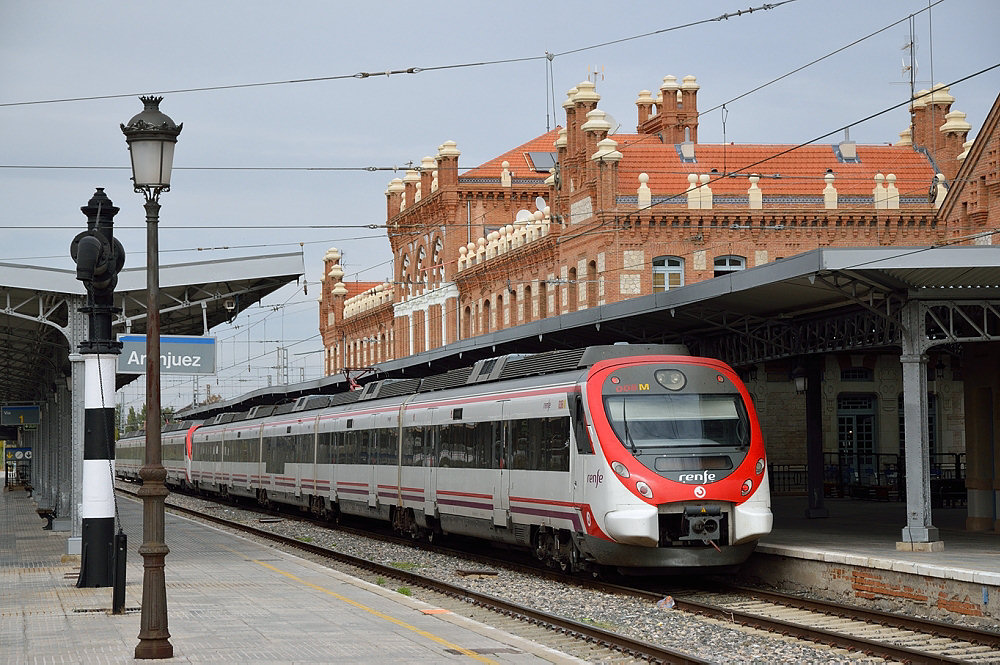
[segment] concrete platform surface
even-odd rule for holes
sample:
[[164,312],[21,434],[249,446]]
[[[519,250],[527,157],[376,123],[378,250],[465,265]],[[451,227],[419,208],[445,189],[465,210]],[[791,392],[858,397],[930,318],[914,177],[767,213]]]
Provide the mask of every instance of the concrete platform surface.
[[805,517],[807,497],[773,497],[774,527],[771,534],[761,540],[758,552],[850,564],[889,570],[908,570],[929,576],[1000,586],[1000,534],[992,532],[969,532],[964,529],[966,508],[943,508],[932,511],[932,523],[939,529],[944,548],[934,552],[915,552],[897,551],[896,544],[906,523],[905,503],[869,501],[849,499],[826,499],[825,504],[830,513],[830,517],[810,519]]
[[392,663],[491,662],[497,663],[580,662],[569,656],[457,615],[439,611],[425,603],[291,555],[168,513],[166,520],[167,543],[171,550],[166,559],[166,587],[172,660],[136,661],[133,656],[139,630],[143,570],[138,548],[141,543],[141,504],[123,498],[117,501],[129,544],[125,614],[111,615],[112,588],[76,588],[80,557],[65,556],[67,532],[43,531],[32,500],[22,491],[0,491],[0,664],[164,662],[201,663]]

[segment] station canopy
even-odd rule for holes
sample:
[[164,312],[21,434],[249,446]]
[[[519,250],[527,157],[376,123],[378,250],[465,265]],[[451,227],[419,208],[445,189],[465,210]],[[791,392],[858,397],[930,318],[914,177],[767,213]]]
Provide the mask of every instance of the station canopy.
[[[61,382],[67,382],[71,372],[69,354],[87,335],[87,317],[78,311],[86,302],[86,291],[73,270],[0,263],[0,404],[45,402]],[[303,255],[299,252],[160,266],[160,302],[161,334],[202,335],[218,324],[233,320],[239,313],[281,287],[300,278],[304,273]],[[141,266],[122,270],[115,293],[115,305],[123,310],[115,316],[114,333],[144,334],[146,330],[146,267]],[[136,377],[127,375],[118,375],[118,387]]]
[[[927,304],[923,335],[939,336],[943,342],[994,341],[1000,338],[1000,246],[951,246],[943,247],[823,248],[678,288],[566,314],[470,338],[404,358],[378,364],[360,382],[388,378],[421,377],[471,365],[481,359],[512,353],[534,353],[603,344],[625,343],[686,344],[694,355],[719,358],[738,368],[761,362],[809,354],[875,349],[899,351],[901,340],[901,311],[906,304],[917,300]],[[188,410],[179,416],[200,420],[224,411],[245,410],[255,405],[280,403],[306,395],[340,392],[349,387],[343,374],[305,382],[259,389],[236,398]]]

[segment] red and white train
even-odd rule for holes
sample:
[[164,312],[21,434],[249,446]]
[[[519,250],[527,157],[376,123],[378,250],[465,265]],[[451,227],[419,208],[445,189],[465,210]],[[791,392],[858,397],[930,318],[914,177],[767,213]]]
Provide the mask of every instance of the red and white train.
[[[538,558],[570,570],[594,570],[603,565],[634,573],[729,569],[743,562],[772,524],[766,458],[761,432],[748,391],[733,370],[720,361],[687,355],[686,347],[673,345],[617,345],[488,359],[467,368],[421,379],[384,379],[356,391],[327,396],[308,396],[283,406],[256,407],[245,413],[223,414],[202,423],[177,423],[162,432],[162,450],[168,485],[297,506],[325,515],[350,514],[391,521],[398,530],[430,538],[440,534],[461,534],[531,549]],[[142,432],[118,440],[116,470],[122,478],[138,478],[145,446]]]

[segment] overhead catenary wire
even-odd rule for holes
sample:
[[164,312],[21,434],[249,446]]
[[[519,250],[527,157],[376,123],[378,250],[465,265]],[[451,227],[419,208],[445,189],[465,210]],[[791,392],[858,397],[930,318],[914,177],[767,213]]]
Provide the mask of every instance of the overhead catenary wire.
[[[179,94],[322,82],[354,79],[358,80],[437,71],[518,63],[542,60],[574,54],[704,24],[722,21],[776,8],[798,0],[783,0],[725,13],[721,15],[640,34],[567,50],[553,54],[547,52],[543,55],[515,57],[422,67],[414,66],[394,69],[365,71],[332,75],[238,84],[207,86],[154,91],[156,95]],[[0,102],[0,108],[20,106],[130,98],[149,93],[145,92],[137,93],[122,93],[13,102]]]
[[931,0],[928,0],[929,6],[882,27],[841,47],[802,65],[730,99],[698,113],[699,117],[716,110],[750,95],[838,54],[888,30],[924,12],[929,12],[932,7],[940,4],[946,0],[937,0],[931,4]]

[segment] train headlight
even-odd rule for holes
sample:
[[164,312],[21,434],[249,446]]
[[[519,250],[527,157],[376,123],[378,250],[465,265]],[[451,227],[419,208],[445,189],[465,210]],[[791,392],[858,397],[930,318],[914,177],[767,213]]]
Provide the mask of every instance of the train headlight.
[[752,491],[753,487],[753,483],[752,479],[746,479],[743,484],[741,488],[741,495],[746,496]]
[[616,461],[611,465],[614,472],[623,478],[629,478],[630,474],[626,466],[620,462]]
[[636,484],[636,488],[639,493],[643,496],[649,499],[653,499],[653,493],[650,487],[643,481],[638,481]]
[[764,472],[765,466],[765,460],[762,458],[757,461],[755,468],[756,475],[760,475]]
[[657,371],[653,374],[657,382],[666,389],[674,391],[681,390],[686,384],[686,377],[680,370],[674,369],[662,369]]

